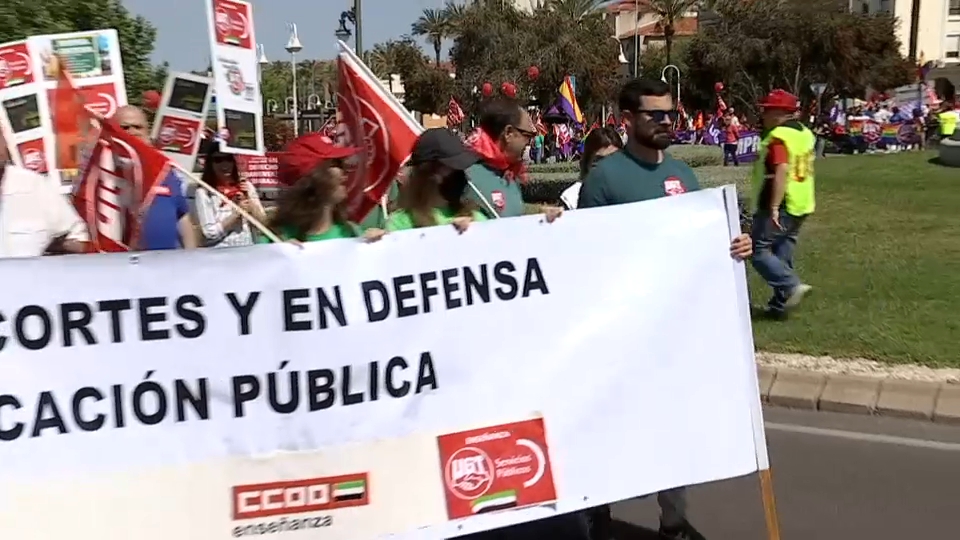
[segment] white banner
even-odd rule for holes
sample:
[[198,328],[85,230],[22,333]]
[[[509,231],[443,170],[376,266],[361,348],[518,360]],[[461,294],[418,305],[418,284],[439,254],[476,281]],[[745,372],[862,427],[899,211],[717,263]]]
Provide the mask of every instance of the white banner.
[[728,223],[723,191],[711,190],[647,203],[573,212],[548,225],[536,216],[476,224],[462,236],[446,226],[396,233],[373,245],[349,240],[187,252],[161,252],[4,261],[0,266],[3,283],[39,283],[38,287],[9,287],[0,300],[0,538],[77,540],[215,540],[293,531],[305,539],[449,538],[672,488],[747,474],[765,465],[766,455],[746,301],[743,265],[730,259]]
[[252,4],[238,0],[205,0],[207,7],[208,27],[215,84],[215,103],[218,121],[218,129],[225,142],[221,142],[221,148],[225,151],[238,154],[261,155],[265,152],[262,121],[262,97],[260,91]]
[[198,149],[203,136],[213,84],[212,79],[187,73],[169,73],[164,89],[161,102],[154,120],[151,137],[155,144],[169,158],[188,171],[193,171]]

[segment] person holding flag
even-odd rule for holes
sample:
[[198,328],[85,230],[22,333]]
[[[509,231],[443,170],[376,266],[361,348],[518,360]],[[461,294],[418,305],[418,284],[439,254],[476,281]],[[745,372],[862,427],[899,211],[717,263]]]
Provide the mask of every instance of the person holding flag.
[[[280,183],[289,187],[282,192],[274,215],[269,224],[270,228],[283,240],[295,243],[311,242],[335,239],[364,237],[373,240],[381,238],[384,232],[379,229],[369,229],[366,236],[361,231],[360,227],[348,219],[346,204],[348,196],[346,182],[347,177],[345,161],[359,153],[360,148],[336,146],[331,139],[320,133],[310,133],[291,141],[284,149],[280,157],[278,179]],[[270,239],[261,237],[259,243],[270,243]]]
[[484,221],[489,219],[479,208],[476,202],[464,196],[467,186],[466,170],[478,162],[479,157],[465,146],[453,132],[443,128],[428,129],[420,136],[413,149],[409,164],[413,167],[407,177],[399,202],[399,209],[389,216],[386,226],[387,231],[398,231],[431,226],[452,224],[462,233],[474,221]]

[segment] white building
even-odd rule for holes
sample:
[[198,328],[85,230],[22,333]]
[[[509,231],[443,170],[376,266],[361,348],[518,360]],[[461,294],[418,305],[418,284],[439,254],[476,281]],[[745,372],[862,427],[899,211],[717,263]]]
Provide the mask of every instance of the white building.
[[[912,44],[917,58],[923,58],[928,61],[932,60],[945,65],[960,64],[960,0],[850,0],[850,9],[864,13],[891,13],[899,19],[900,24],[897,30],[897,36],[901,43],[901,53],[909,57]],[[919,5],[916,21],[916,39],[912,37],[912,29],[914,22],[913,4]]]

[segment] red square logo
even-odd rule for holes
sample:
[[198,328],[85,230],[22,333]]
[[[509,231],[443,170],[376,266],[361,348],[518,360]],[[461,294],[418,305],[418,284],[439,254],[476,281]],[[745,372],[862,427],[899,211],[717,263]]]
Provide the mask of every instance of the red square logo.
[[534,419],[439,436],[438,443],[449,519],[457,519],[477,514],[551,503],[557,500],[543,419]]

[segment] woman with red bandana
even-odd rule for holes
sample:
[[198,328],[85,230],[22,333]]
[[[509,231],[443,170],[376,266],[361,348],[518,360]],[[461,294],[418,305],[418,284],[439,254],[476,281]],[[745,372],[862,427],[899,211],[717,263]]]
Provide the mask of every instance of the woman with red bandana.
[[279,181],[288,187],[281,193],[276,212],[268,225],[281,239],[295,243],[362,237],[372,241],[383,236],[383,230],[373,229],[362,235],[359,227],[347,219],[344,203],[347,198],[345,160],[360,152],[358,148],[338,147],[327,137],[318,132],[297,138],[286,146],[280,158],[279,169]]
[[[479,128],[468,138],[467,143],[480,157],[480,162],[465,171],[469,181],[467,194],[477,202],[481,210],[491,218],[520,216],[524,214],[524,206],[520,185],[527,180],[526,166],[523,161],[523,152],[538,133],[530,116],[517,101],[497,97],[486,102],[481,106]],[[563,211],[557,207],[542,207],[548,221],[553,221]]]

